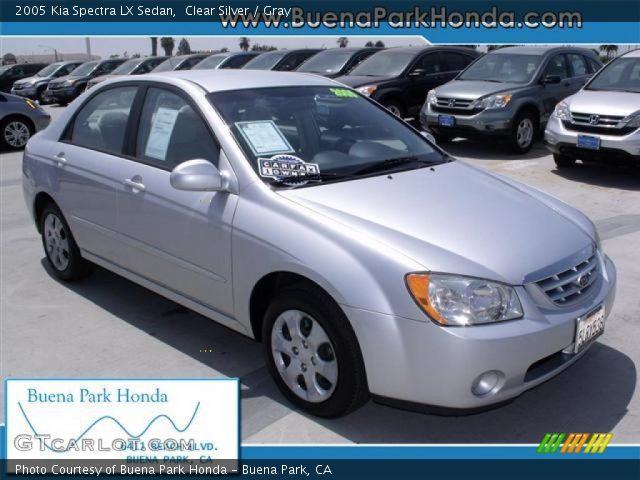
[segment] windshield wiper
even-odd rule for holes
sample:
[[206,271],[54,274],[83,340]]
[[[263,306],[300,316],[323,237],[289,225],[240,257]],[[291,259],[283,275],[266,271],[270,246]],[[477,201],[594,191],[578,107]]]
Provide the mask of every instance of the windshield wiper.
[[354,176],[370,174],[371,173],[382,172],[397,166],[413,163],[417,163],[425,165],[434,165],[441,162],[435,162],[422,160],[414,156],[409,156],[405,157],[400,157],[383,160],[383,161],[363,167],[350,173]]

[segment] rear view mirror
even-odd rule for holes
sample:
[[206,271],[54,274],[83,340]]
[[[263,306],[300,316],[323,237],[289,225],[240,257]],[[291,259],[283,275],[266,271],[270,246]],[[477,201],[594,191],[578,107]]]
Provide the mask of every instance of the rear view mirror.
[[170,182],[171,186],[179,190],[190,191],[221,191],[226,189],[226,179],[219,169],[210,162],[203,159],[194,159],[182,163],[176,166],[172,171],[170,175]]
[[545,75],[543,78],[542,83],[545,84],[557,84],[561,82],[561,77],[558,75]]
[[430,142],[434,144],[437,144],[436,140],[433,134],[427,131],[421,131],[420,134]]

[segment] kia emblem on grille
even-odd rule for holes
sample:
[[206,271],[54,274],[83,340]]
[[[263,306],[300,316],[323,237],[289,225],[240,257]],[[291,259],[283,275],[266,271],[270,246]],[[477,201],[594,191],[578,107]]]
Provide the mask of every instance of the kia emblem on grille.
[[450,107],[454,107],[456,103],[456,100],[452,98],[448,100],[448,106]]
[[593,125],[597,125],[599,123],[599,119],[600,119],[599,115],[591,115],[589,119],[589,123]]
[[584,288],[588,285],[589,281],[589,276],[587,275],[581,275],[577,280],[577,282],[580,288]]

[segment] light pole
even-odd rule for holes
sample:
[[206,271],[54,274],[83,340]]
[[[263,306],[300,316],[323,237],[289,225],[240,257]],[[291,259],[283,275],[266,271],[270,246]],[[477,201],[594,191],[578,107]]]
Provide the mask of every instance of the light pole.
[[58,56],[57,49],[49,45],[37,45],[42,48],[47,48],[53,50],[55,62],[59,61],[58,60]]

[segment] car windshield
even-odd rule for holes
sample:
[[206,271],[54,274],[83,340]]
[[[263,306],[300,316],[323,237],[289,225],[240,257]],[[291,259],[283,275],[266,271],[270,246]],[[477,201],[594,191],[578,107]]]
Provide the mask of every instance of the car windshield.
[[[209,94],[210,101],[226,122],[254,170],[268,183],[291,187],[324,183],[425,167],[449,160],[416,131],[378,105],[347,88],[317,86],[313,87],[278,87],[216,92]],[[291,183],[293,178],[305,176],[299,172],[302,168],[308,179]]]
[[175,58],[170,58],[164,61],[157,66],[151,71],[155,72],[160,72],[171,71],[181,62],[177,58],[173,57]]
[[119,66],[111,72],[114,75],[125,75],[129,74],[134,71],[135,68],[141,63],[141,59],[133,59],[125,62]]
[[98,62],[88,62],[81,65],[75,69],[72,73],[73,76],[84,76],[90,74],[95,68],[98,64]]
[[0,76],[4,75],[12,66],[13,65],[9,65],[5,66],[0,66]]
[[480,58],[462,73],[456,80],[467,80],[484,81],[504,83],[519,83],[523,84],[531,81],[541,62],[543,57],[539,55],[497,53],[493,54],[488,54]]
[[264,53],[256,57],[247,63],[243,68],[246,69],[269,70],[275,66],[287,53],[287,51],[279,51],[277,52],[272,52]]
[[594,79],[587,85],[586,90],[626,91],[627,92],[640,93],[640,58],[623,57],[615,60],[610,63],[594,77]]
[[51,64],[38,71],[35,75],[35,77],[48,77],[61,67],[61,64]]
[[212,55],[204,59],[200,62],[193,68],[194,70],[205,69],[214,69],[225,59],[230,55],[222,54],[215,54],[217,55]]
[[407,68],[416,56],[414,52],[400,52],[390,49],[385,51],[379,52],[369,57],[352,70],[348,75],[352,76],[398,76]]
[[335,73],[340,71],[351,57],[354,54],[350,52],[332,51],[324,51],[312,57],[301,66],[298,71],[303,72],[327,74]]

